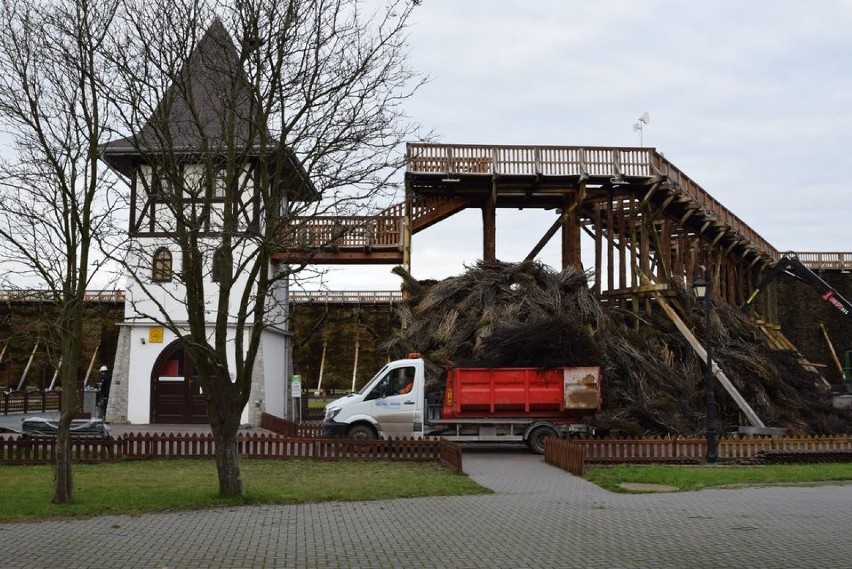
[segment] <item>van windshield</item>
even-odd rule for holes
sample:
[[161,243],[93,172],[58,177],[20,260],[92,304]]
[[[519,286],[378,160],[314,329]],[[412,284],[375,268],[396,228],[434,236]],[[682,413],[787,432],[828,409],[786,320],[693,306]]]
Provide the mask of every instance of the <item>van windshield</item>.
[[362,387],[356,394],[362,395],[368,392],[372,386],[376,381],[376,380],[384,375],[389,366],[386,365],[380,369],[375,376]]

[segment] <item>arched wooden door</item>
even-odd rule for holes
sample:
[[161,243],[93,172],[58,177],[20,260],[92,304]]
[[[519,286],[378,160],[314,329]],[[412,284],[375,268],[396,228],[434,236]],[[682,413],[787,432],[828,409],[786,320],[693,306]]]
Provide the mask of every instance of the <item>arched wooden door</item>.
[[194,362],[185,351],[179,340],[167,346],[160,355],[154,364],[151,380],[151,423],[163,423],[178,424],[193,423],[208,423],[202,390],[196,374]]

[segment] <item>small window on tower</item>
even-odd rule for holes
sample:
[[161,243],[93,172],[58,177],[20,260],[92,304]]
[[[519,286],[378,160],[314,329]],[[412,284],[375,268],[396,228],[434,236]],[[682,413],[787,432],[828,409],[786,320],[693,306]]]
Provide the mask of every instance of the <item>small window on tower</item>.
[[212,261],[212,266],[211,277],[214,282],[220,282],[226,275],[230,275],[230,270],[231,268],[228,264],[226,256],[226,252],[224,248],[219,248],[214,253]]
[[171,252],[166,247],[161,247],[154,252],[153,259],[153,265],[152,278],[154,282],[168,282],[172,280],[173,269]]
[[157,180],[156,190],[159,197],[164,198],[170,196],[172,193],[172,185],[170,180],[166,177],[162,177]]
[[227,184],[227,173],[225,169],[221,169],[216,172],[214,181],[213,194],[213,198],[218,199],[224,198],[226,194]]

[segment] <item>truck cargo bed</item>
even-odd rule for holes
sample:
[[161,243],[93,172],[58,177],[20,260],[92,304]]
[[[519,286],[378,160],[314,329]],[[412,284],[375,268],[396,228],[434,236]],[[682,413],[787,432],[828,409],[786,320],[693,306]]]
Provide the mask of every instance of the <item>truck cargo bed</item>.
[[547,369],[525,368],[455,368],[448,371],[441,419],[480,419],[484,417],[507,420],[513,418],[544,418],[575,417],[595,412],[600,406],[600,367],[564,367]]

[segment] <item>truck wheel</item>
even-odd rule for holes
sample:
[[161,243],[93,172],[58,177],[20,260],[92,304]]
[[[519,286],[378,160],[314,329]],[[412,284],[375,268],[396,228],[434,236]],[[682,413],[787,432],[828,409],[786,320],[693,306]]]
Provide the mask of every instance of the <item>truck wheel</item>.
[[532,452],[536,454],[544,454],[545,448],[545,440],[549,437],[558,437],[558,433],[550,427],[543,426],[536,428],[532,431],[527,439],[527,445]]
[[377,438],[377,435],[373,428],[367,425],[359,424],[360,425],[355,425],[349,428],[347,432],[347,437],[351,439],[362,440],[372,440]]

